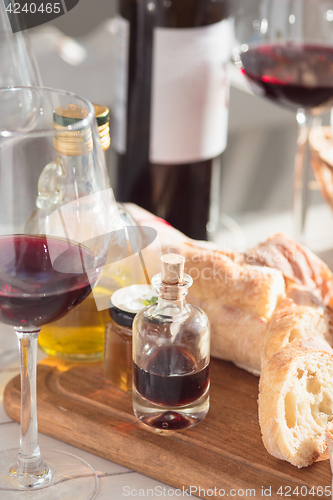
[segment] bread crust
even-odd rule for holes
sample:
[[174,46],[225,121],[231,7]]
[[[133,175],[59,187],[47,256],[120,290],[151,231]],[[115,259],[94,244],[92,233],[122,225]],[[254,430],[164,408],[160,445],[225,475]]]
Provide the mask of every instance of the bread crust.
[[231,361],[242,368],[257,376],[260,376],[261,366],[261,348],[266,334],[267,324],[267,320],[248,313],[240,309],[227,305],[223,305],[217,306],[210,301],[203,303],[203,307],[210,320],[211,326],[211,355],[217,358]]
[[277,305],[285,296],[285,283],[282,273],[278,270],[260,266],[252,266],[236,262],[220,251],[202,249],[189,245],[184,245],[181,253],[186,258],[185,271],[193,277],[193,284],[189,291],[189,298],[199,302],[215,301],[215,303],[231,306],[242,310],[248,313],[267,319],[271,317]]
[[323,304],[328,304],[333,298],[333,274],[326,264],[312,252],[304,246],[289,238],[282,233],[277,233],[256,247],[245,252],[245,261],[251,264],[262,265],[279,269],[283,274],[285,279],[297,284],[302,285],[312,292],[320,299]]
[[290,342],[297,338],[303,339],[316,337],[321,338],[327,341],[332,348],[333,344],[333,315],[331,310],[323,305],[311,292],[300,286],[293,285],[288,289],[286,298],[279,304],[274,313],[268,326],[266,335],[263,342],[262,359],[262,364],[265,363]]
[[268,452],[278,459],[285,460],[298,467],[308,466],[318,459],[327,458],[325,434],[325,429],[332,429],[332,420],[333,390],[331,382],[333,375],[333,351],[326,341],[321,339],[296,339],[276,354],[263,366],[259,386],[259,421],[264,444]]

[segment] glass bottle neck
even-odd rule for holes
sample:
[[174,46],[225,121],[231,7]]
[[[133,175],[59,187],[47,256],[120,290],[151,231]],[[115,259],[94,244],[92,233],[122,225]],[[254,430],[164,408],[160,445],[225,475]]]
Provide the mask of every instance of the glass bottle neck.
[[186,297],[187,291],[186,289],[186,293],[177,299],[173,299],[165,298],[161,295],[158,297],[158,308],[161,309],[173,309],[182,312],[186,309],[187,302],[186,301]]
[[159,274],[152,277],[152,284],[157,290],[159,295],[158,302],[158,309],[163,310],[163,314],[169,315],[173,316],[181,313],[185,311],[187,306],[186,297],[189,288],[193,282],[191,277],[186,274],[183,275],[183,279],[182,283],[172,284],[168,284],[161,281],[161,275]]

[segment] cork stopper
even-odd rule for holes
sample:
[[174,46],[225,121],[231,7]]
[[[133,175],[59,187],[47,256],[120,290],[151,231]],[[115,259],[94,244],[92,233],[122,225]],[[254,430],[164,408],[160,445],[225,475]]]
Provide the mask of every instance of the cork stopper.
[[163,283],[168,284],[182,284],[183,280],[183,275],[185,262],[185,258],[183,256],[176,254],[166,254],[161,256],[161,279]]
[[189,287],[194,283],[190,275],[184,273],[185,259],[183,256],[176,254],[166,254],[161,257],[161,273],[154,276],[151,281],[153,287],[157,290],[160,297],[166,300],[183,300],[187,294]]

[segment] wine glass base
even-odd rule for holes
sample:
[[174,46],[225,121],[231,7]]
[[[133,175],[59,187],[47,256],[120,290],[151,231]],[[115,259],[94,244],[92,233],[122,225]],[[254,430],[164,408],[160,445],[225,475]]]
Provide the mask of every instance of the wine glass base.
[[98,489],[98,478],[95,472],[89,464],[82,459],[69,453],[56,450],[44,450],[42,454],[43,459],[51,472],[52,477],[48,484],[42,487],[33,488],[24,486],[20,486],[18,478],[10,474],[10,469],[17,459],[18,453],[18,449],[13,449],[0,452],[0,498],[8,500],[89,500],[95,499]]

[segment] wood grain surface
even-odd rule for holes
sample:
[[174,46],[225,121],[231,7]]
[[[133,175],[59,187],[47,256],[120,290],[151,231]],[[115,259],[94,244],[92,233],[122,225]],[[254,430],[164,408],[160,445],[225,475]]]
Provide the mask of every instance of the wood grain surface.
[[[139,423],[132,413],[131,396],[114,387],[104,379],[102,363],[75,365],[58,362],[48,357],[38,367],[38,409],[39,431],[137,471],[174,487],[190,491],[195,495],[206,499],[228,497],[237,498],[268,498],[272,499],[295,498],[321,499],[330,497],[327,489],[331,484],[331,472],[328,460],[316,463],[307,468],[299,469],[287,463],[276,459],[267,453],[262,443],[257,414],[258,379],[230,363],[213,359],[211,363],[211,404],[209,413],[205,420],[195,427],[179,431],[153,431]],[[20,377],[16,377],[5,387],[4,404],[7,414],[18,422],[20,417]]]

